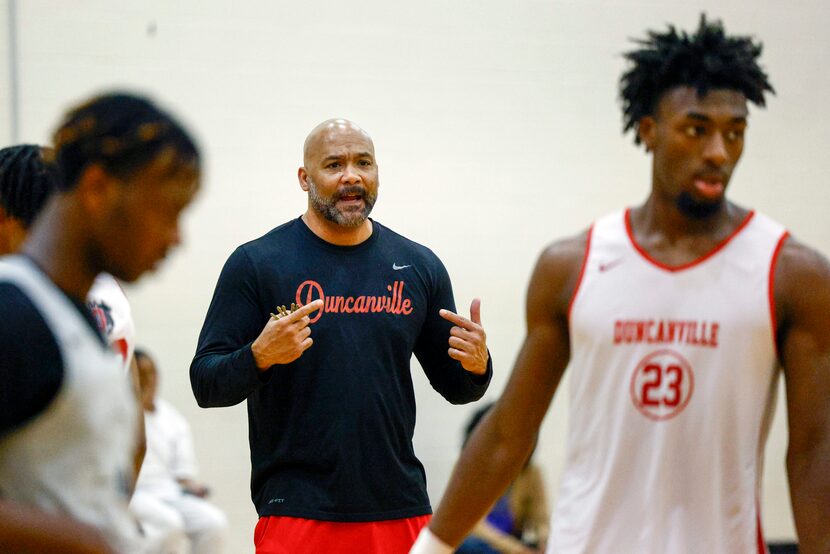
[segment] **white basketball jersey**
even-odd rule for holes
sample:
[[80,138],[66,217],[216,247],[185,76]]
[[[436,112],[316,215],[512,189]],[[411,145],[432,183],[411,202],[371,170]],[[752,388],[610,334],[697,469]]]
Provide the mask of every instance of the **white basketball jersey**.
[[138,527],[128,511],[128,481],[132,466],[132,454],[136,439],[137,407],[119,357],[103,344],[69,299],[26,258],[10,257],[0,262],[0,281],[12,283],[24,292],[47,323],[58,345],[63,363],[63,380],[56,395],[44,411],[0,440],[0,489],[5,498],[52,513],[64,514],[101,530],[117,551],[131,554],[137,551]]
[[87,303],[100,329],[113,349],[121,355],[126,370],[135,350],[135,328],[128,300],[118,281],[108,273],[101,273],[96,278],[87,296]]
[[761,214],[751,213],[731,237],[698,261],[671,269],[655,261],[633,240],[627,210],[599,219],[591,228],[583,273],[570,309],[571,361],[569,368],[570,418],[565,466],[552,522],[548,553],[726,554],[766,552],[761,531],[759,504],[763,449],[772,413],[777,378],[771,269],[786,233],[783,227]]

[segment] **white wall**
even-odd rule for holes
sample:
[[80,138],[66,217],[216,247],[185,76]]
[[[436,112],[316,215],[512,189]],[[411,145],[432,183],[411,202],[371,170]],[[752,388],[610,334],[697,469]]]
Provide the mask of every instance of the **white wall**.
[[12,113],[12,66],[13,54],[10,47],[11,41],[11,24],[9,16],[9,6],[7,1],[0,3],[0,123],[0,144],[6,145],[14,140],[13,134]]
[[[21,141],[46,141],[67,104],[102,89],[123,86],[150,93],[186,121],[199,137],[206,159],[205,191],[185,219],[186,243],[156,274],[128,289],[141,342],[155,354],[162,369],[162,393],[190,418],[205,479],[214,485],[216,502],[227,511],[233,528],[229,552],[250,552],[255,515],[248,496],[249,470],[245,406],[213,410],[197,409],[189,389],[188,366],[219,270],[234,247],[303,212],[306,201],[294,178],[305,134],[317,123],[334,115],[354,119],[374,136],[381,169],[381,195],[373,217],[435,250],[449,268],[460,307],[479,295],[497,372],[487,398],[495,398],[503,386],[523,334],[524,289],[536,256],[548,241],[582,229],[594,218],[621,205],[638,203],[648,194],[648,158],[622,135],[616,88],[629,38],[672,21],[687,29],[696,25],[701,9],[724,19],[730,32],[757,34],[767,45],[763,59],[778,92],[766,110],[753,110],[745,155],[731,187],[731,198],[766,212],[790,226],[798,237],[830,253],[830,228],[827,223],[830,128],[830,72],[826,71],[830,9],[822,0],[803,0],[785,5],[775,0],[661,1],[425,0],[403,4],[380,0],[279,2],[163,1],[29,0],[19,1]],[[427,468],[432,501],[438,500],[458,451],[461,425],[474,408],[448,406],[428,385],[416,365],[413,370],[420,407],[415,446]],[[793,536],[783,465],[785,427],[779,416],[769,444],[764,499],[766,532],[770,538]],[[559,394],[546,421],[538,453],[553,493],[561,466],[567,398]],[[0,64],[0,117],[5,115],[7,73]],[[7,0],[0,2],[0,29],[4,29]],[[0,122],[0,139],[8,134],[5,116]]]

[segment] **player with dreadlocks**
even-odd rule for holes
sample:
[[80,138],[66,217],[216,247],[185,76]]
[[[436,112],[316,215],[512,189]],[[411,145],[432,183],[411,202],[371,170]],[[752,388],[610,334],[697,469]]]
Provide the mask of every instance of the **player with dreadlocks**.
[[779,363],[786,381],[789,442],[787,462],[794,515],[802,553],[830,553],[830,266],[819,254],[790,237],[779,223],[727,200],[724,193],[742,152],[748,117],[747,101],[763,106],[765,93],[773,90],[758,62],[762,47],[750,37],[727,36],[721,24],[702,18],[694,35],[679,31],[653,32],[625,57],[632,65],[620,79],[625,131],[631,128],[652,158],[651,191],[644,204],[603,217],[580,235],[555,242],[543,251],[530,281],[527,300],[527,334],[506,390],[466,446],[435,516],[412,550],[421,554],[450,552],[509,484],[530,453],[539,426],[566,368],[570,368],[569,430],[564,471],[553,517],[548,553],[765,553],[759,503],[762,455],[774,399]]
[[[24,209],[7,211],[28,234],[18,254],[0,259],[0,450],[0,552],[122,553],[143,554],[149,547],[127,509],[139,412],[123,368],[124,359],[111,352],[85,302],[96,277],[103,272],[130,282],[153,268],[179,240],[178,221],[181,211],[190,203],[199,186],[199,155],[190,137],[172,117],[144,99],[126,93],[98,96],[69,112],[55,134],[55,193],[48,195],[49,183],[38,178],[42,152],[36,147],[15,147],[1,153],[4,206],[24,206],[23,196],[31,203]],[[29,227],[23,217],[33,217],[40,212]],[[49,198],[44,201],[34,196],[41,191]]]
[[54,189],[54,172],[46,159],[51,152],[36,145],[24,144],[0,149],[0,255],[16,252],[25,238],[28,229]]

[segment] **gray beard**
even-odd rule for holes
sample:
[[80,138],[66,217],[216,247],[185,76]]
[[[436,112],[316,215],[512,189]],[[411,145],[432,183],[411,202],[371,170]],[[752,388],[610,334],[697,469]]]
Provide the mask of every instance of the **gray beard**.
[[344,212],[337,208],[336,204],[337,200],[336,196],[326,199],[319,195],[316,186],[310,178],[307,178],[309,186],[309,198],[313,209],[325,219],[341,226],[348,227],[358,227],[364,223],[368,218],[376,201],[377,194],[371,195],[361,187],[345,187],[341,193],[348,194],[361,194],[364,201],[364,206],[361,210]]

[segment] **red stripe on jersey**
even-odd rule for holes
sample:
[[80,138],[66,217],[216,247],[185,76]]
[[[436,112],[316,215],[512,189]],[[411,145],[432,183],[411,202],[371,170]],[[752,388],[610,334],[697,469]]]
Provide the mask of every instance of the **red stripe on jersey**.
[[666,271],[675,272],[685,270],[700,264],[712,257],[721,250],[736,236],[746,227],[754,215],[755,211],[750,211],[745,218],[731,234],[718,244],[709,252],[697,259],[677,266],[670,266],[656,260],[648,254],[648,252],[638,244],[634,236],[631,222],[630,207],[624,213],[625,228],[630,241],[634,248],[638,252],[650,263]]
[[586,270],[590,249],[593,230],[593,224],[588,230],[586,243],[584,257],[578,278],[570,300],[567,312],[568,321],[570,322],[573,305],[582,282]]
[[116,353],[121,354],[122,360],[126,361],[127,356],[128,352],[128,345],[126,339],[121,338],[123,339],[119,339],[112,343],[111,347]]
[[757,533],[757,540],[758,554],[769,554],[764,538],[761,524],[760,515],[760,507],[758,502],[756,499],[756,511]]
[[775,273],[778,258],[783,245],[790,233],[784,232],[777,244],[773,253],[770,266],[768,282],[769,282],[768,289],[769,306],[770,312],[773,343],[778,361],[781,362],[781,353],[779,349],[777,338],[777,318],[774,293]]
[[414,543],[421,529],[427,525],[432,516],[424,515],[409,518],[370,522],[333,522],[283,516],[267,516],[259,518],[254,535],[254,541],[257,554],[407,554]]

